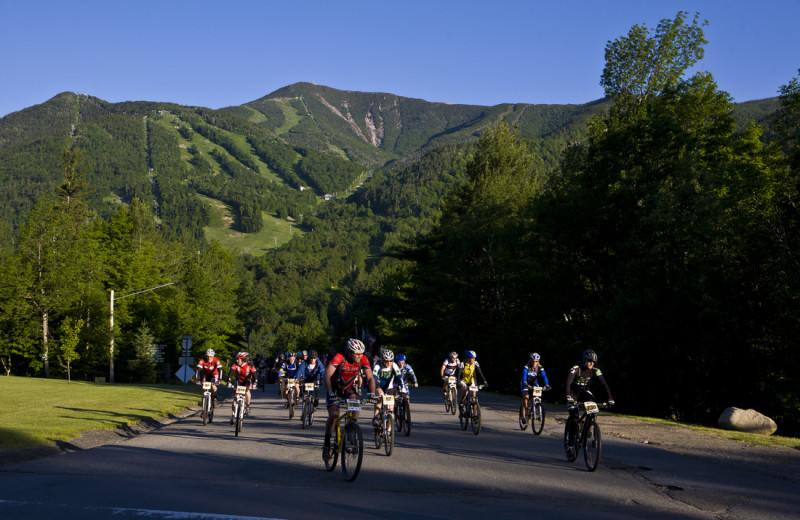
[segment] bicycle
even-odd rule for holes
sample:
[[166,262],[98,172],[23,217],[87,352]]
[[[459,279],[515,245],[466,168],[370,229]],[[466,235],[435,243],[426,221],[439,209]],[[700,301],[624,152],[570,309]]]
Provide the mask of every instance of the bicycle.
[[[323,458],[327,472],[331,472],[335,469],[340,453],[341,455],[341,467],[347,481],[352,482],[357,478],[361,468],[363,456],[363,435],[357,421],[356,413],[361,411],[361,399],[344,399],[340,398],[337,403],[341,406],[346,406],[346,411],[339,414],[334,424],[334,434],[327,459],[323,450]],[[368,403],[369,399],[363,402]]]
[[294,416],[295,396],[295,389],[296,379],[292,378],[288,378],[286,381],[286,394],[287,392],[285,407],[289,409],[289,417],[290,421]]
[[528,400],[528,404],[525,410],[525,416],[519,418],[520,429],[524,431],[529,423],[531,424],[531,430],[534,435],[540,435],[543,430],[545,419],[545,411],[541,401],[543,387],[534,386],[530,388],[530,395]]
[[266,388],[267,378],[266,370],[265,368],[261,368],[258,372],[258,380],[257,378],[258,383],[256,384],[262,388],[262,392],[266,392]]
[[404,385],[399,388],[399,393],[396,400],[395,413],[397,431],[402,432],[407,438],[410,434],[411,428],[411,418],[409,394],[409,390],[407,385]]
[[304,429],[311,426],[313,422],[313,417],[315,410],[315,404],[314,406],[316,383],[304,383],[303,390],[303,402],[301,416],[302,429]]
[[214,399],[212,393],[212,382],[203,382],[202,385],[203,389],[202,412],[202,417],[203,425],[213,421],[214,409],[215,408]]
[[455,415],[457,408],[457,400],[456,381],[456,377],[452,376],[448,376],[446,380],[449,387],[445,390],[444,397],[445,407],[445,411]]
[[473,382],[468,389],[468,394],[465,401],[463,413],[458,414],[462,430],[466,430],[468,426],[471,422],[473,434],[477,435],[480,433],[482,425],[481,424],[481,413],[477,395],[478,390],[482,389],[486,385],[475,385]]
[[577,458],[579,450],[583,449],[584,454],[584,461],[588,471],[592,472],[597,469],[601,456],[602,446],[600,428],[596,420],[597,415],[600,409],[605,409],[609,407],[608,403],[597,403],[590,400],[572,405],[576,407],[582,406],[584,410],[578,419],[575,426],[574,439],[570,439],[570,422],[575,418],[572,414],[567,420],[564,433],[564,445],[568,462],[574,462]]
[[234,413],[235,436],[238,437],[242,427],[243,419],[247,414],[245,400],[247,389],[245,385],[238,385],[235,390]]
[[380,449],[383,444],[386,456],[391,456],[394,442],[394,425],[395,421],[394,412],[388,408],[394,405],[394,395],[382,395],[382,405],[377,416],[378,418],[378,424],[374,429],[374,433],[376,449]]

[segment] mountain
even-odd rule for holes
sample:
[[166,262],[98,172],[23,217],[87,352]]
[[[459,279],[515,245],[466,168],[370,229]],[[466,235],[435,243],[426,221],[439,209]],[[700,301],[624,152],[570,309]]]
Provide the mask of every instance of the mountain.
[[[217,110],[153,102],[110,103],[94,97],[65,92],[43,103],[0,118],[0,217],[19,227],[40,196],[61,182],[61,153],[67,146],[82,149],[88,170],[92,209],[107,217],[120,205],[137,198],[153,207],[154,215],[167,230],[200,238],[213,219],[211,204],[228,208],[234,231],[256,234],[265,220],[312,213],[326,194],[345,196],[379,170],[387,172],[373,177],[368,192],[380,195],[378,205],[385,208],[405,203],[403,198],[394,197],[415,174],[408,168],[432,150],[455,150],[474,141],[486,127],[502,121],[517,127],[522,135],[530,139],[546,170],[555,170],[565,144],[582,136],[589,118],[606,108],[603,100],[577,105],[500,104],[492,107],[435,103],[390,94],[344,91],[309,83],[297,83],[245,104]],[[743,119],[766,120],[777,108],[777,100],[763,100],[737,105]],[[436,196],[423,193],[430,176],[417,177],[412,200],[434,200],[449,180],[438,178]],[[435,160],[448,165],[446,156]]]

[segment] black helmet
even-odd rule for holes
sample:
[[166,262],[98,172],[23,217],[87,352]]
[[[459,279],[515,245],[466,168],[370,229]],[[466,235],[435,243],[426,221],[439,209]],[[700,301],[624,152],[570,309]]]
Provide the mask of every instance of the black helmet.
[[592,362],[597,363],[598,357],[595,351],[591,350],[592,349],[588,349],[583,352],[581,357],[583,361],[587,362],[591,361]]

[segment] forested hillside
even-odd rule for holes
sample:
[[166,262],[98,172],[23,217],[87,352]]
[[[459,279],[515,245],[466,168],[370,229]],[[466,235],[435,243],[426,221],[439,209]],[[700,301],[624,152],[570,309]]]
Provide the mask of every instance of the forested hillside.
[[[608,97],[590,104],[561,106],[508,104],[486,107],[433,103],[386,94],[343,91],[306,83],[293,84],[252,102],[220,110],[147,102],[112,103],[69,92],[0,120],[0,352],[5,373],[90,379],[101,375],[129,382],[156,378],[151,345],[166,345],[166,359],[174,361],[184,334],[192,334],[195,356],[213,347],[223,359],[240,350],[269,354],[301,348],[325,351],[368,329],[382,345],[406,352],[424,382],[437,383],[437,366],[450,350],[474,349],[494,389],[517,393],[519,369],[532,350],[540,353],[560,401],[565,373],[585,347],[594,347],[622,410],[711,424],[726,406],[755,407],[778,419],[782,433],[800,433],[800,379],[793,373],[800,281],[796,274],[800,220],[794,205],[799,185],[798,78],[788,78],[779,98],[735,104],[709,74],[683,75],[703,54],[702,28],[680,15],[651,34],[639,27],[607,46],[603,83]],[[671,56],[651,56],[643,41],[681,50]],[[729,376],[747,371],[749,384]],[[114,328],[110,323],[113,290]]]

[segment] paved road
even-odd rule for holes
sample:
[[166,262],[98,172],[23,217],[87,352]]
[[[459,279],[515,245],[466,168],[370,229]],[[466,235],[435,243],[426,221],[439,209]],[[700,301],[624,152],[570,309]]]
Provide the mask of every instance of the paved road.
[[368,442],[361,474],[354,483],[345,482],[341,471],[325,472],[321,457],[323,416],[308,430],[301,429],[298,417],[289,422],[287,412],[278,402],[274,385],[254,393],[253,416],[247,419],[242,434],[237,439],[222,412],[214,423],[204,427],[196,413],[156,431],[114,444],[0,467],[0,519],[168,518],[172,519],[267,518],[302,519],[348,518],[387,519],[504,518],[635,518],[692,519],[799,518],[798,480],[763,471],[757,471],[713,457],[688,457],[606,436],[602,464],[596,473],[588,473],[581,462],[567,463],[561,448],[561,424],[551,420],[540,437],[519,430],[515,419],[500,411],[514,409],[515,401],[483,394],[484,428],[478,436],[460,430],[457,418],[444,413],[439,392],[420,389],[414,393],[412,435],[398,438],[391,458]]

